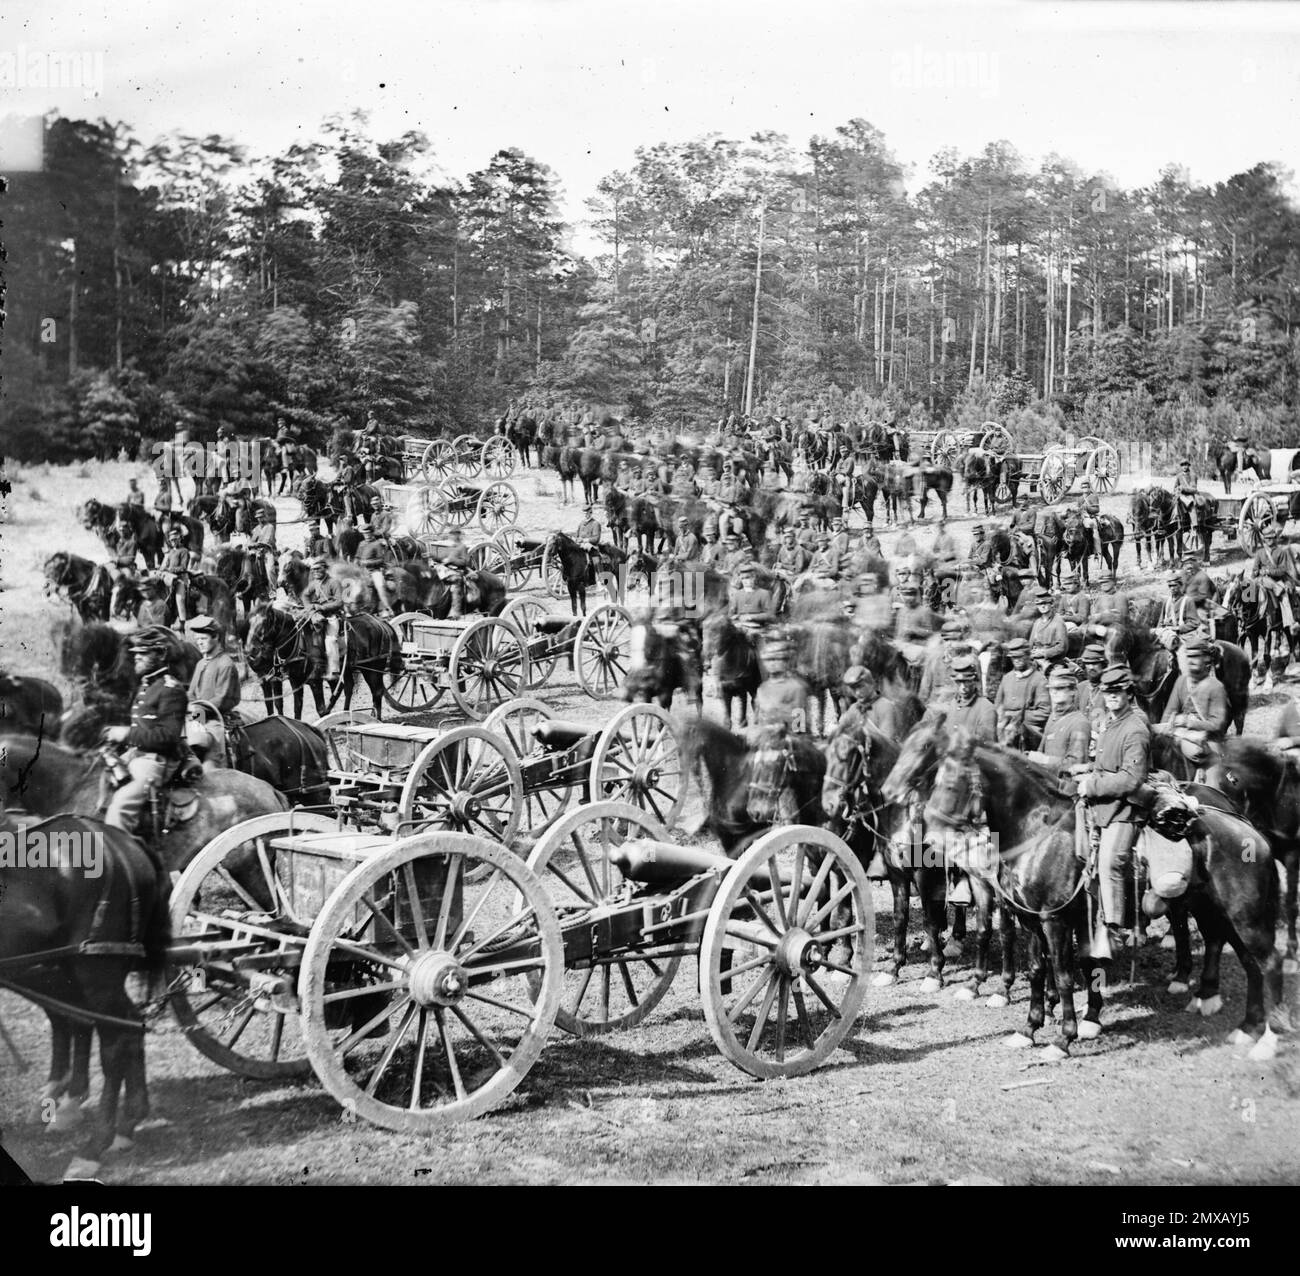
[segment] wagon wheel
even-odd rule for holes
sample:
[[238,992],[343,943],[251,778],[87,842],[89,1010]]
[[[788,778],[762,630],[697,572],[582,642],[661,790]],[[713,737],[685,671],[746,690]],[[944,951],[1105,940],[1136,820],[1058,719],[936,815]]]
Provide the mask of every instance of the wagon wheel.
[[573,664],[578,683],[589,696],[598,699],[608,699],[616,696],[627,674],[630,658],[632,620],[630,612],[619,604],[606,603],[593,610],[580,624],[573,644]]
[[1238,542],[1249,555],[1255,553],[1262,543],[1262,531],[1270,524],[1277,525],[1276,510],[1271,497],[1265,493],[1256,491],[1252,493],[1244,499],[1240,512],[1237,531]]
[[479,726],[463,726],[444,733],[422,750],[411,766],[398,801],[399,831],[432,829],[468,833],[509,846],[518,828],[523,795],[519,768],[513,752],[502,739]]
[[457,437],[453,442],[456,458],[456,473],[465,478],[476,478],[482,471],[481,447],[477,439],[472,435],[465,434]]
[[1012,440],[1010,432],[1003,426],[995,421],[987,421],[982,424],[982,446],[984,450],[1001,459],[1010,451]]
[[448,673],[449,684],[456,703],[467,716],[477,721],[482,719],[496,706],[519,695],[528,687],[530,678],[527,651],[519,634],[510,624],[496,617],[486,617],[473,622],[460,634],[451,651]]
[[507,483],[498,480],[483,490],[477,502],[476,516],[480,526],[486,535],[493,536],[500,530],[517,524],[520,506],[519,498],[514,488]]
[[1047,504],[1055,503],[1064,495],[1069,485],[1068,468],[1067,462],[1063,449],[1053,448],[1046,453],[1041,463],[1038,479],[1038,493]]
[[503,577],[508,592],[517,592],[525,587],[532,570],[528,564],[523,532],[516,526],[512,525],[499,529],[492,538],[501,550],[506,567]]
[[345,742],[348,726],[360,725],[377,721],[370,712],[362,710],[347,710],[330,713],[317,720],[314,726],[325,738],[330,770],[352,770],[354,759]]
[[564,578],[560,555],[552,553],[549,541],[543,552],[541,574],[547,592],[552,598],[563,599],[568,597],[568,588]]
[[[292,991],[310,918],[296,917],[291,897],[285,890],[283,865],[277,874],[277,859],[292,853],[271,850],[271,839],[291,834],[334,832],[338,826],[331,817],[293,810],[250,819],[220,833],[192,859],[171,891],[170,912],[174,951],[192,944],[205,951],[197,961],[175,961],[168,972],[171,1008],[189,1041],[205,1056],[237,1074],[266,1080],[304,1074],[308,1069],[299,1016],[291,997],[277,1001],[268,992],[254,994],[247,984],[219,979],[215,964],[232,961],[217,945],[237,943],[258,944],[260,953],[284,953],[283,964],[258,964],[258,970],[268,976],[283,976]],[[186,968],[203,978],[203,986],[180,979]]]
[[509,440],[500,436],[495,436],[483,444],[480,455],[482,472],[493,478],[502,479],[509,477],[515,470],[517,461],[515,449]]
[[539,633],[536,627],[538,620],[550,614],[544,604],[534,598],[515,598],[500,612],[500,618],[513,625],[524,641],[529,657],[527,690],[534,691],[540,689],[551,677],[567,647],[571,663],[573,656],[572,642],[562,643],[557,635]]
[[1085,476],[1091,484],[1093,490],[1099,494],[1109,493],[1116,488],[1120,470],[1119,452],[1110,444],[1099,440],[1088,457],[1085,468]]
[[480,495],[477,489],[460,484],[448,483],[441,489],[445,502],[445,522],[448,527],[466,528],[477,518]]
[[[662,825],[646,812],[619,802],[603,802],[570,811],[545,833],[528,859],[528,867],[537,875],[557,912],[563,915],[592,908],[615,895],[625,880],[612,860],[609,853],[629,836],[663,842],[670,839]],[[622,953],[617,960],[603,960],[584,969],[566,969],[556,1025],[577,1036],[586,1037],[630,1027],[642,1021],[667,993],[681,961],[680,955],[660,955],[654,942],[647,940],[644,947]]]
[[[486,841],[461,834],[431,833],[403,840],[358,865],[334,891],[317,920],[306,947],[299,989],[309,1061],[323,1085],[348,1111],[382,1127],[420,1136],[496,1108],[519,1084],[541,1052],[558,1007],[565,965],[559,924],[545,890],[520,859]],[[379,996],[387,999],[374,1015],[368,1013]]]
[[[820,1064],[852,1030],[862,1004],[874,948],[874,915],[871,888],[855,854],[829,831],[804,825],[772,830],[749,848],[729,871],[712,903],[700,950],[702,997],[706,1023],[720,1051],[741,1069],[760,1078],[799,1076]],[[840,937],[852,941],[853,956],[847,964],[829,964],[832,946]],[[831,982],[831,974],[847,977]]]
[[432,709],[445,694],[446,685],[430,672],[426,658],[414,645],[413,629],[416,624],[428,621],[429,616],[418,612],[406,612],[392,618],[388,622],[396,632],[402,646],[401,666],[396,673],[386,674],[383,697],[389,705],[400,712],[423,712]]
[[1081,451],[1089,451],[1103,445],[1105,441],[1098,436],[1085,435],[1077,439],[1075,444],[1075,448]]
[[[538,743],[533,733],[536,726],[553,718],[552,708],[536,698],[523,697],[499,706],[485,721],[483,729],[502,738],[512,748],[516,760],[520,762],[537,752]],[[520,821],[520,829],[536,837],[559,817],[568,805],[573,792],[573,785],[531,788],[525,783],[523,809]]]
[[439,484],[430,484],[419,488],[413,493],[406,507],[405,525],[411,535],[422,540],[435,537],[441,533],[446,524],[447,497]]
[[654,704],[634,703],[621,710],[602,731],[592,758],[590,777],[590,795],[593,802],[616,801],[629,803],[653,815],[671,829],[679,815],[686,796],[686,775],[678,743],[668,713]]
[[453,474],[455,470],[456,454],[453,444],[444,438],[431,442],[424,451],[420,465],[421,475],[425,482],[435,483]]
[[468,551],[471,567],[476,571],[483,571],[499,577],[505,582],[508,570],[508,561],[504,550],[494,539],[478,543]]
[[955,430],[945,429],[936,433],[931,444],[930,455],[933,463],[955,470],[959,467],[962,450],[962,439]]

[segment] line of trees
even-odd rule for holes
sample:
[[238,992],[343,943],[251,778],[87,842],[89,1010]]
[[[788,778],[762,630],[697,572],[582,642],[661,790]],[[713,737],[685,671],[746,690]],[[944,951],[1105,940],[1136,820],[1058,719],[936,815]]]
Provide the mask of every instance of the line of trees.
[[1300,217],[1287,192],[1290,175],[1264,163],[1211,187],[1169,167],[1147,188],[1128,191],[1053,154],[1035,170],[1005,141],[967,158],[946,150],[931,158],[925,184],[909,195],[906,170],[877,129],[857,119],[798,150],[776,133],[640,147],[631,170],[607,175],[586,202],[598,251],[589,260],[574,252],[558,211],[557,175],[517,149],[505,149],[460,181],[446,177],[420,132],[381,141],[357,115],[326,121],[318,141],[258,160],[224,137],[173,136],[146,147],[122,125],[55,118],[48,122],[44,171],[13,176],[0,203],[6,256],[2,402],[8,451],[20,456],[105,455],[184,426],[207,439],[224,420],[243,433],[268,433],[283,415],[315,442],[372,411],[394,432],[476,429],[521,394],[584,401],[671,424],[737,410],[795,412],[815,400],[833,412],[908,413],[927,421],[1014,420],[1031,446],[1068,427],[1168,438],[1214,438],[1245,427],[1263,443],[1292,441],[1300,384]]

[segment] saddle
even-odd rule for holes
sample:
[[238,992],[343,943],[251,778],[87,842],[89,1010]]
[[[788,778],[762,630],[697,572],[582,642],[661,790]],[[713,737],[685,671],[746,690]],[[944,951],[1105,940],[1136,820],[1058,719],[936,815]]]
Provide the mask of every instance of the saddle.
[[[1187,890],[1193,878],[1194,859],[1188,838],[1199,834],[1197,819],[1201,809],[1200,799],[1186,792],[1166,772],[1153,772],[1130,801],[1138,813],[1145,813],[1145,821],[1136,845],[1136,854],[1146,869],[1150,893],[1162,901],[1176,898]],[[1159,915],[1164,905],[1143,903],[1148,915]]]

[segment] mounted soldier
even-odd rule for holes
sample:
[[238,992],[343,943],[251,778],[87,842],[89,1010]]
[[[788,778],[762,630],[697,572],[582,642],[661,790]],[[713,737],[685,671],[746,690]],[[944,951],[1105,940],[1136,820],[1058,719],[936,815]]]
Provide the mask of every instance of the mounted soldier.
[[976,743],[997,744],[997,717],[993,704],[980,693],[978,664],[972,656],[966,655],[953,658],[951,670],[956,690],[955,704],[948,709],[946,719],[948,725],[953,728],[960,727],[965,729]]
[[1091,755],[1092,726],[1088,716],[1077,706],[1078,678],[1074,671],[1065,667],[1054,669],[1048,681],[1050,713],[1043,727],[1040,748],[1026,753],[1030,760],[1060,772],[1070,772],[1074,766],[1087,766]]
[[1056,613],[1056,601],[1050,590],[1031,586],[1037,592],[1033,595],[1036,613],[1036,618],[1031,628],[1028,641],[1031,658],[1046,665],[1056,664],[1067,658],[1069,645],[1069,636],[1064,619]]
[[1037,748],[1041,741],[1043,728],[1051,712],[1051,703],[1046,678],[1031,664],[1029,643],[1023,638],[1016,638],[1006,644],[1005,650],[1012,667],[1001,679],[994,703],[998,727],[998,741],[1006,747],[1018,750]]
[[583,516],[578,525],[573,538],[576,544],[586,552],[588,563],[588,585],[595,585],[598,565],[602,558],[601,544],[603,536],[603,527],[596,515],[594,503],[588,500],[583,506]]
[[1094,549],[1096,545],[1096,537],[1097,521],[1101,513],[1098,496],[1092,489],[1091,482],[1085,478],[1080,482],[1080,494],[1076,507],[1081,517],[1084,527],[1094,534]]
[[184,686],[166,667],[172,649],[172,637],[166,629],[139,630],[130,640],[130,648],[139,682],[132,706],[130,726],[110,726],[105,733],[106,743],[127,746],[120,758],[128,777],[112,794],[104,819],[107,824],[147,839],[148,835],[139,822],[152,791],[162,787],[175,773],[183,758],[182,739],[185,729],[187,698]]
[[810,560],[808,552],[798,541],[795,528],[786,528],[782,537],[782,544],[777,553],[775,567],[776,572],[791,585],[807,570]]
[[[186,734],[190,746],[202,758],[223,766],[228,766],[228,738],[230,730],[239,727],[234,717],[241,700],[240,676],[233,660],[223,649],[223,637],[218,623],[211,616],[199,616],[188,628],[200,655],[188,688],[189,707]],[[216,710],[216,719],[204,714],[195,702],[204,702]]]
[[1226,736],[1231,714],[1224,686],[1211,670],[1211,644],[1201,637],[1193,637],[1181,645],[1186,672],[1179,676],[1159,725],[1152,728],[1158,732],[1173,732],[1184,756],[1200,769],[1206,767]]
[[326,677],[336,681],[341,672],[341,659],[340,644],[343,598],[340,584],[329,576],[327,563],[322,559],[312,559],[310,565],[310,580],[302,595],[302,602],[306,608],[313,633],[314,647],[323,648],[326,665]]
[[271,521],[268,509],[260,505],[255,510],[255,522],[247,548],[248,552],[259,554],[263,557],[263,564],[270,587],[274,592],[277,582],[278,551],[276,541],[276,525]]
[[1194,534],[1199,530],[1200,512],[1200,497],[1196,478],[1192,471],[1190,459],[1184,458],[1179,465],[1179,471],[1175,481],[1175,494],[1179,505],[1188,512],[1189,528]]
[[699,560],[702,567],[726,574],[724,570],[724,558],[725,550],[719,538],[718,530],[716,522],[710,523],[706,520],[704,531],[704,542],[699,555]]
[[199,569],[199,558],[186,544],[183,527],[174,524],[167,533],[167,545],[159,568],[162,578],[175,600],[178,625],[183,627],[188,618],[188,593],[190,577]]
[[376,537],[373,523],[362,530],[362,541],[356,552],[356,564],[369,574],[379,600],[381,616],[387,617],[393,615],[393,608],[385,577],[385,569],[393,556],[389,545]]
[[[447,583],[451,596],[448,614],[449,619],[463,618],[466,599],[466,579],[472,567],[468,549],[464,543],[461,529],[453,526],[448,533],[448,544],[437,553],[435,568],[440,579]],[[588,550],[589,574],[594,578],[594,552]],[[596,522],[596,544],[599,544],[599,523]]]
[[1297,600],[1296,595],[1298,575],[1294,556],[1290,546],[1278,544],[1279,532],[1276,522],[1269,521],[1261,531],[1263,543],[1253,554],[1249,577],[1258,580],[1279,610],[1284,629],[1290,629],[1296,625]]
[[1076,704],[1079,710],[1085,714],[1091,725],[1094,742],[1099,736],[1107,714],[1101,686],[1101,677],[1107,665],[1104,643],[1094,641],[1086,645],[1081,656],[1081,663],[1084,675],[1077,688]]
[[700,542],[693,532],[685,515],[679,515],[676,520],[676,536],[665,564],[671,569],[686,570],[697,565],[701,551]]
[[1019,545],[1027,561],[1031,559],[1034,553],[1037,522],[1036,512],[1030,508],[1028,493],[1019,493],[1015,500],[1015,510],[1013,514],[1010,529],[1011,533]]

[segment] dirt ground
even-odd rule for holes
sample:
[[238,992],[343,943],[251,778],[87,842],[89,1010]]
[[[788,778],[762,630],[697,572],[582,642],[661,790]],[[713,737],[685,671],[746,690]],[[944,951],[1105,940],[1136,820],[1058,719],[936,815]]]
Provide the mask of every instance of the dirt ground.
[[[1250,1062],[1223,1040],[1243,1012],[1243,979],[1234,956],[1224,956],[1224,1012],[1210,1020],[1184,1013],[1186,999],[1165,993],[1173,955],[1155,945],[1141,952],[1136,983],[1110,990],[1100,1040],[1077,1044],[1066,1062],[1047,1064],[1038,1052],[1005,1048],[1005,1040],[1024,1025],[1028,990],[1022,977],[1007,1009],[953,999],[969,958],[949,965],[950,986],[934,994],[919,990],[925,971],[919,953],[894,987],[870,990],[855,1034],[815,1074],[792,1081],[758,1082],[733,1068],[715,1049],[702,1017],[694,961],[683,961],[673,989],[645,1024],[616,1036],[578,1041],[557,1033],[505,1108],[430,1139],[412,1139],[341,1119],[340,1108],[312,1080],[290,1084],[255,1083],[227,1074],[192,1050],[169,1018],[159,1020],[147,1043],[153,1117],[141,1130],[135,1151],[104,1166],[103,1179],[123,1183],[437,1183],[784,1182],[1282,1183],[1300,1180],[1300,1056],[1287,1036],[1272,1062]],[[50,622],[64,605],[43,598],[40,564],[56,547],[100,557],[94,537],[75,524],[74,506],[87,497],[114,498],[144,466],[92,464],[12,470],[13,490],[0,534],[5,580],[0,617],[0,646],[7,669],[51,675]],[[0,1127],[6,1149],[38,1180],[57,1180],[75,1149],[75,1136],[46,1132],[35,1102],[48,1057],[45,1016],[14,996],[0,992],[0,1018],[30,1070],[0,1040]],[[581,508],[562,508],[556,476],[517,475],[525,529],[575,528]],[[545,693],[561,716],[600,723],[616,705],[588,699],[563,669]],[[1290,690],[1253,702],[1246,729],[1266,731]],[[302,543],[296,501],[279,500],[282,547]],[[892,937],[888,891],[876,887],[877,952],[883,954]],[[960,490],[953,495],[951,528],[963,544],[972,525]],[[1125,546],[1120,587],[1150,584]],[[1102,508],[1126,517],[1128,482]],[[245,687],[245,716],[261,716],[252,683]],[[1216,547],[1214,571],[1241,559]],[[1287,977],[1286,996],[1296,1019],[1297,979]]]

